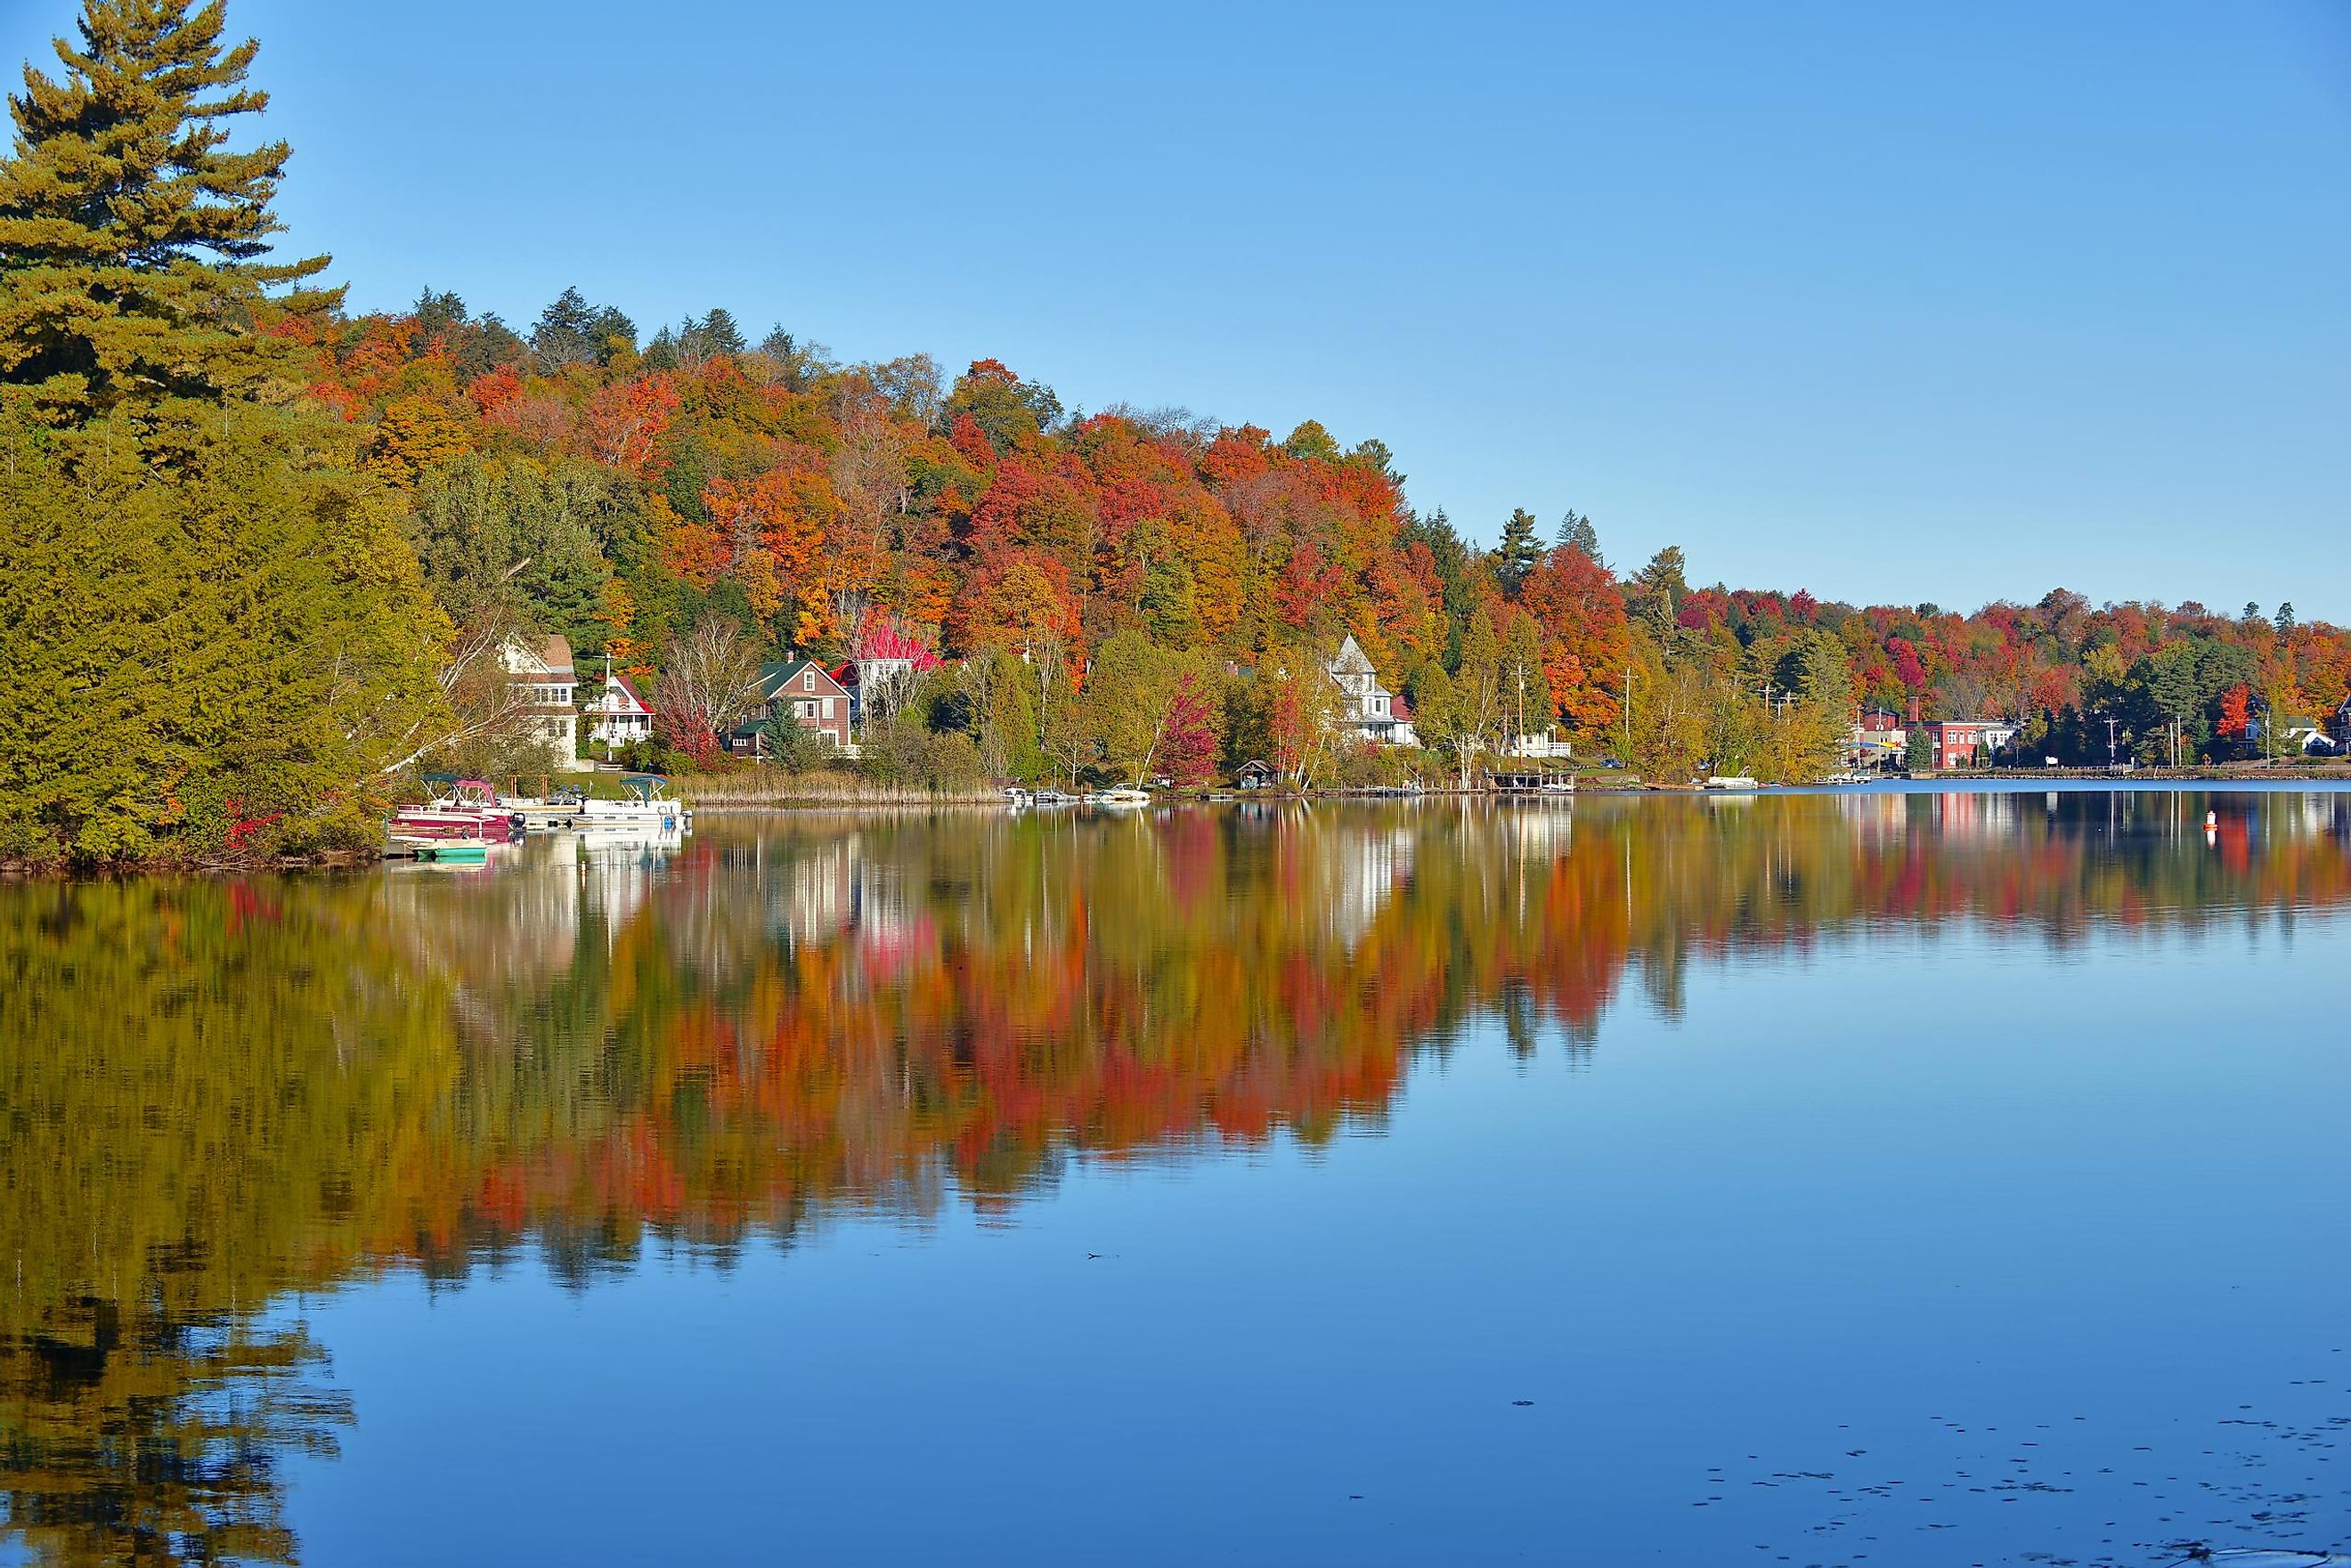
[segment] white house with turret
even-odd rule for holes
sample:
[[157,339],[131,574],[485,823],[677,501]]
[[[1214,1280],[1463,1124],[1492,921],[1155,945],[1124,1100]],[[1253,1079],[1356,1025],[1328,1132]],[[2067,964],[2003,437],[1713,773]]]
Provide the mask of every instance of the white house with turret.
[[1375,669],[1351,633],[1325,668],[1341,695],[1332,723],[1343,737],[1395,746],[1418,747],[1408,707],[1401,699],[1380,684]]

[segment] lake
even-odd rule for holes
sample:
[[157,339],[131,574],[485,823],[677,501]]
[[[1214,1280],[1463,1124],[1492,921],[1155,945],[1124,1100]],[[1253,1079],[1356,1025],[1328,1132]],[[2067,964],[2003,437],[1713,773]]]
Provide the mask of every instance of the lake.
[[536,841],[491,868],[0,888],[0,1562],[995,1563],[2166,1563],[2192,1545],[2325,1547],[2351,1541],[2351,793],[2280,790],[1909,789],[1499,804],[1213,806],[1140,813],[710,816],[675,853]]

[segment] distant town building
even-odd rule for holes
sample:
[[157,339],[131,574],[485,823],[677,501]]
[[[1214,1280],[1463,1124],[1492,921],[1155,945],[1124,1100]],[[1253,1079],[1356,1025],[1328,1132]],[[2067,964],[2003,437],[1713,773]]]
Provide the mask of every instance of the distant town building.
[[1325,668],[1341,696],[1332,725],[1345,737],[1414,747],[1419,744],[1406,706],[1379,682],[1376,671],[1351,633]]
[[1933,742],[1934,767],[1944,770],[1989,766],[1999,752],[2013,742],[2018,727],[2010,722],[1992,720],[1929,720],[1924,727]]
[[1892,766],[1900,763],[1907,747],[1908,731],[1900,716],[1889,711],[1879,709],[1862,712],[1849,733],[1844,759],[1848,767]]

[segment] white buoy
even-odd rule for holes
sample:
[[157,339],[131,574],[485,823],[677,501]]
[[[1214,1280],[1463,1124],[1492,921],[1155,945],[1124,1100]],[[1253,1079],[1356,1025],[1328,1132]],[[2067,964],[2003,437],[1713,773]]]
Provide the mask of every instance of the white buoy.
[[2209,831],[2217,829],[2218,822],[2217,812],[2212,810],[2208,810],[2205,820],[2205,826]]

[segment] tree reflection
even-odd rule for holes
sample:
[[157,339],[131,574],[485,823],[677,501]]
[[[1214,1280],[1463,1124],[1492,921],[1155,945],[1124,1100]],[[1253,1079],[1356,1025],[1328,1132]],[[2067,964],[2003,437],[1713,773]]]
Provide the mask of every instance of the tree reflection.
[[633,1265],[650,1240],[726,1257],[838,1212],[925,1216],[950,1201],[1001,1208],[1051,1183],[1071,1160],[1176,1160],[1203,1146],[1377,1127],[1417,1052],[1444,1053],[1482,1027],[1518,1055],[1598,1049],[1605,1010],[1628,992],[1672,1013],[1694,966],[1859,938],[1879,927],[1992,926],[2055,943],[2296,918],[2351,903],[2351,801],[2329,795],[2215,798],[2083,794],[1583,800],[1573,806],[1259,809],[1102,819],[957,815],[711,822],[676,856],[547,852],[479,874],[0,887],[0,1495],[9,1525],[50,1562],[292,1560],[277,1465],[288,1448],[328,1448],[349,1414],[286,1301],[395,1265],[449,1281],[527,1249],[574,1287]]

